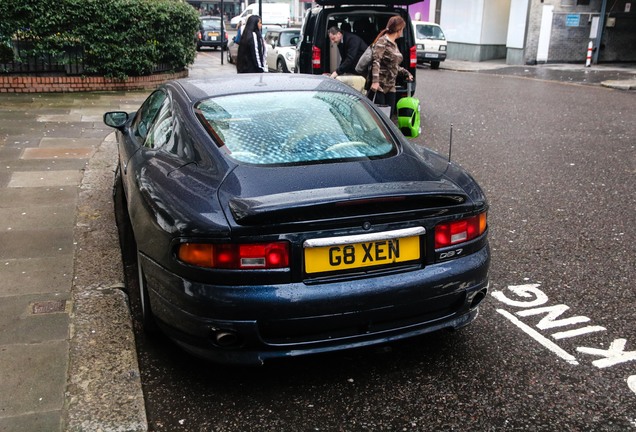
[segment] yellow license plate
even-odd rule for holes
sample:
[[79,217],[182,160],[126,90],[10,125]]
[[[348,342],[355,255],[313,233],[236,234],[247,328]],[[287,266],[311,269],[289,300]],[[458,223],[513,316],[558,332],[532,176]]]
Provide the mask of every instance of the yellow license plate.
[[208,32],[208,36],[211,37],[215,37],[219,36],[219,33],[217,32]]
[[410,237],[387,239],[359,243],[335,245],[308,248],[304,248],[305,266],[306,273],[317,273],[337,271],[399,263],[420,259],[420,236],[414,236]]

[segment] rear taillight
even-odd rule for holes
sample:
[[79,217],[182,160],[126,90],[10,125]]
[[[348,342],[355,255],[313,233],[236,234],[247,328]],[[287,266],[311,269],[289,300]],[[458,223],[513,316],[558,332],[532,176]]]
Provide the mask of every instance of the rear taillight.
[[417,52],[416,45],[414,45],[410,48],[409,52],[410,66],[410,68],[416,68],[417,66]]
[[198,32],[197,35],[199,40],[203,39],[202,38],[202,32]]
[[315,69],[319,69],[321,66],[321,51],[319,47],[313,46],[312,51],[312,67]]
[[476,238],[484,233],[486,229],[486,211],[476,216],[464,219],[438,224],[435,228],[435,248],[438,249],[456,245]]
[[236,269],[240,270],[255,269],[266,269],[285,268],[289,267],[289,244],[285,242],[273,242],[269,243],[239,244],[219,244],[185,243],[180,245],[177,253],[179,260],[187,264],[202,267],[222,269]]

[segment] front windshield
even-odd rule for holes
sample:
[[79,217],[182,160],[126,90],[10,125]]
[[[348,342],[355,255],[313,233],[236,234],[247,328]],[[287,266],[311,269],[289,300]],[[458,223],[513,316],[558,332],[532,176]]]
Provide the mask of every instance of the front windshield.
[[387,157],[396,153],[396,146],[388,131],[376,115],[359,96],[328,91],[296,91],[292,92],[273,92],[238,94],[208,99],[200,102],[195,107],[198,117],[217,144],[235,160],[252,164],[289,164],[314,163],[355,158],[374,158]]
[[428,39],[441,40],[445,40],[445,37],[441,27],[430,25],[420,24],[416,25],[417,39]]

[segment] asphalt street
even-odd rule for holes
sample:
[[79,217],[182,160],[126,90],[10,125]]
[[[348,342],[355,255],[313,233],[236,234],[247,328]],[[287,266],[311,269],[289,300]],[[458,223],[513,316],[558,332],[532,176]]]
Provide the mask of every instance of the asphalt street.
[[[419,67],[417,96],[423,103],[423,133],[417,142],[447,154],[450,125],[454,125],[453,159],[470,170],[486,190],[491,202],[492,293],[475,325],[459,333],[431,335],[412,343],[274,364],[257,370],[215,367],[190,358],[165,340],[150,342],[132,332],[138,328],[130,319],[110,197],[116,153],[113,133],[100,121],[105,110],[136,110],[148,93],[36,94],[1,94],[0,108],[0,257],[3,268],[0,291],[0,431],[123,430],[131,431],[348,430],[628,430],[636,429],[636,372],[633,319],[634,233],[635,118],[633,90],[634,68],[627,65],[600,65],[587,70],[580,65],[507,66],[499,62],[474,63],[448,61],[437,71]],[[197,77],[234,71],[234,66],[221,62],[219,51],[201,51],[189,75]]]
[[[260,369],[232,368],[207,364],[185,355],[165,339],[150,341],[138,333],[138,352],[150,431],[325,430],[329,431],[392,430],[411,431],[516,430],[619,431],[636,430],[636,330],[632,324],[636,291],[633,286],[636,233],[634,227],[636,156],[636,114],[633,109],[635,93],[603,86],[609,80],[633,78],[632,70],[613,66],[591,71],[579,65],[521,66],[510,67],[494,62],[478,65],[451,61],[440,71],[419,67],[417,96],[422,102],[423,134],[415,141],[448,155],[451,124],[453,129],[452,159],[468,169],[484,188],[490,200],[489,224],[493,257],[490,294],[475,324],[457,333],[441,333],[379,348],[271,363]],[[219,53],[207,52],[200,54],[210,61]]]

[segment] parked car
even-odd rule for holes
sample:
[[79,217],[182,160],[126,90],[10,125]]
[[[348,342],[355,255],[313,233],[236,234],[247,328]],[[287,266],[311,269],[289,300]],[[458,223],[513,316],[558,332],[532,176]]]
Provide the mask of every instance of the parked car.
[[198,52],[204,47],[210,47],[216,50],[218,48],[222,46],[227,49],[228,41],[228,36],[224,26],[220,17],[207,16],[205,17],[200,17],[200,27],[196,37],[196,48]]
[[418,64],[429,63],[432,69],[438,69],[441,62],[445,60],[447,55],[447,42],[443,30],[438,24],[429,22],[417,21],[413,21],[417,50],[417,60]]
[[[351,6],[340,6],[342,2],[338,0],[315,0],[318,6],[308,10],[305,15],[301,29],[301,40],[296,53],[296,68],[298,72],[308,74],[316,74],[331,73],[337,66],[338,51],[336,46],[331,46],[327,33],[329,27],[335,26],[358,35],[368,44],[372,43],[381,30],[385,28],[389,18],[395,15],[401,16],[407,23],[402,38],[395,40],[403,56],[402,66],[407,69],[414,76],[413,87],[414,92],[416,88],[416,75],[417,59],[415,39],[408,8],[401,7],[419,2],[419,0],[391,0],[380,3],[363,0],[346,3]],[[407,95],[406,81],[400,78],[397,83],[397,97],[401,98]]]
[[487,200],[481,188],[465,170],[421,145],[410,144],[393,123],[364,95],[330,77],[295,74],[243,74],[166,82],[151,94],[136,113],[109,112],[104,115],[104,123],[117,129],[119,162],[116,167],[113,196],[124,261],[138,267],[139,287],[130,291],[132,305],[141,305],[141,320],[149,331],[156,325],[187,351],[207,359],[233,364],[260,364],[266,360],[383,344],[442,329],[457,329],[472,323],[487,292],[490,255],[487,237]]
[[265,36],[265,40],[268,45],[266,60],[269,71],[285,72],[286,73],[295,71],[295,61],[296,45],[299,39],[300,33],[300,29],[290,29],[272,30],[268,30]]
[[[238,53],[238,43],[236,40],[236,36],[228,43],[227,58],[228,62],[231,63],[236,64],[236,60]],[[262,26],[261,31],[264,39],[266,39],[269,32],[274,31],[282,31],[283,27],[276,25],[271,25],[267,26]],[[268,48],[271,49],[271,47]]]

